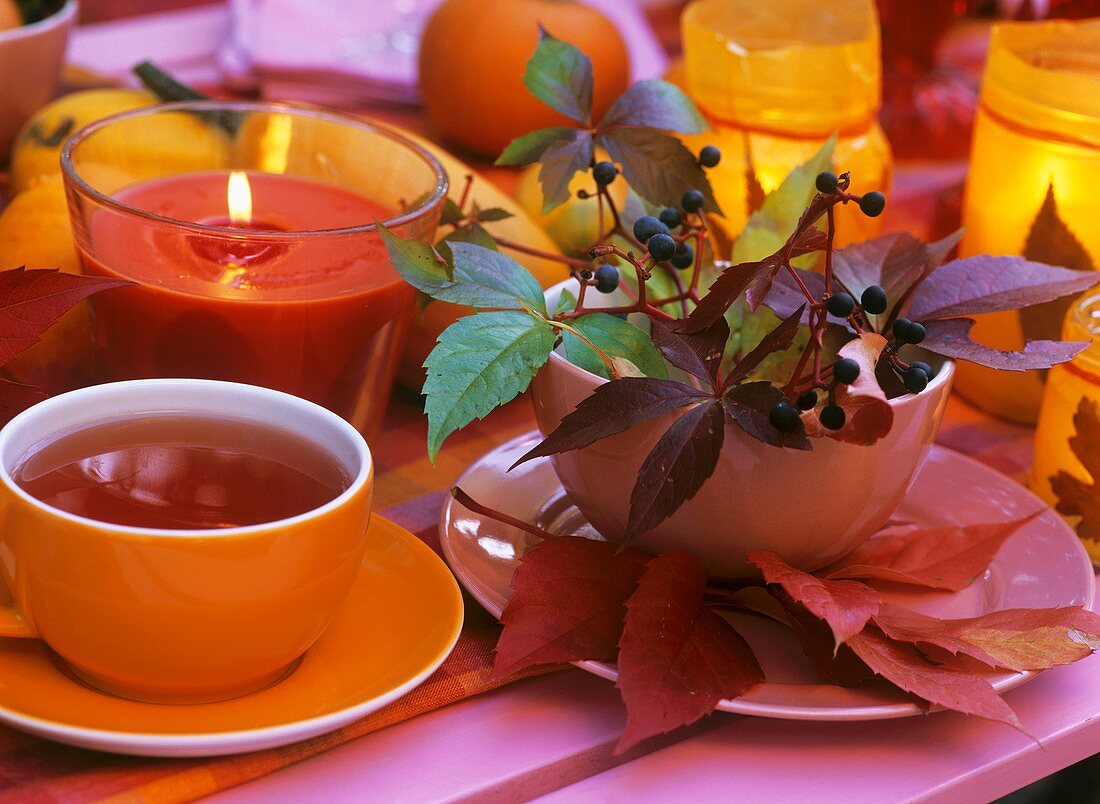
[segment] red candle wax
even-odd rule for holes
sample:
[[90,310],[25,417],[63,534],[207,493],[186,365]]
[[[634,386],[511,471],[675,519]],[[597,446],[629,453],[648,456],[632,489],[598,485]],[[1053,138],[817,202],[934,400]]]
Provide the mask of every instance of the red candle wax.
[[[237,222],[233,232],[207,233],[106,208],[91,215],[88,236],[90,246],[81,253],[85,273],[135,280],[139,285],[103,294],[94,302],[98,349],[107,378],[190,377],[230,380],[283,390],[325,405],[368,431],[384,406],[414,292],[393,270],[380,237],[374,232],[320,234],[315,231],[363,225],[393,217],[393,212],[347,190],[300,177],[249,172],[255,223]],[[159,178],[121,190],[114,197],[125,206],[173,219],[228,227],[226,170]]]

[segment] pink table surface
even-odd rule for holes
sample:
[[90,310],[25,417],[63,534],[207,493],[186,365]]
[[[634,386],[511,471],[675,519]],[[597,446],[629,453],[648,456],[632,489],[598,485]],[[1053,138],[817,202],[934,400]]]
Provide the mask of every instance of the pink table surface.
[[[612,684],[576,670],[525,681],[360,738],[307,761],[213,797],[217,802],[341,802],[371,799],[398,801],[555,799],[573,801],[661,800],[970,801],[993,799],[1095,753],[1100,747],[1100,656],[1070,667],[1054,669],[1006,697],[1038,743],[1008,728],[950,713],[901,720],[860,723],[811,723],[756,719],[720,714],[623,757],[611,755],[625,722],[622,705]],[[94,25],[75,36],[70,58],[118,75],[139,58],[154,52],[190,80],[207,81],[213,74],[213,57],[227,29],[226,9],[210,5],[203,9]],[[938,441],[974,455],[1007,474],[1021,478],[1030,460],[1031,431],[989,419],[954,401]],[[931,198],[923,184],[946,186],[962,177],[957,166],[913,168],[906,182],[899,177],[895,203],[907,191]],[[933,210],[913,208],[912,218],[894,223],[918,230]]]

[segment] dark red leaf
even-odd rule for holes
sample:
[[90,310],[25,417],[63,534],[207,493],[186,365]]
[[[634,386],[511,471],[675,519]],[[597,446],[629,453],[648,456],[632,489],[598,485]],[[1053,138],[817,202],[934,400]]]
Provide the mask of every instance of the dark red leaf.
[[1100,648],[1100,616],[1080,607],[1002,610],[973,618],[940,620],[898,606],[883,605],[874,622],[891,639],[924,646],[932,645],[954,654],[970,656],[992,668],[1003,668],[1015,671],[1038,670],[1078,661]]
[[807,609],[811,614],[827,623],[832,632],[837,647],[857,635],[877,612],[881,603],[880,594],[868,585],[857,581],[835,581],[822,579],[792,567],[774,552],[761,550],[748,553],[747,560],[761,570],[767,583],[779,585],[789,596]]
[[843,686],[853,686],[869,679],[872,675],[865,664],[859,660],[846,644],[836,645],[834,636],[828,625],[781,591],[782,600],[780,604],[787,615],[789,623],[805,653],[825,681]]
[[838,353],[840,357],[854,359],[860,366],[860,373],[856,381],[849,385],[838,385],[836,393],[836,403],[844,409],[847,417],[844,426],[838,430],[828,430],[821,425],[818,411],[808,411],[802,415],[809,435],[816,437],[829,437],[854,444],[869,445],[888,434],[893,424],[893,409],[887,400],[885,394],[876,377],[876,369],[879,358],[888,341],[877,333],[865,333],[843,345]]
[[125,286],[133,283],[121,280],[67,273],[52,269],[27,269],[20,267],[0,272],[0,365],[7,363],[17,354],[36,343],[42,334],[64,313],[80,301],[99,291]]
[[697,188],[704,194],[706,211],[721,214],[708,179],[693,153],[677,138],[648,128],[614,127],[598,130],[597,141],[621,167],[625,180],[632,189],[645,199],[655,204],[677,205],[685,191]]
[[1061,268],[1012,256],[977,255],[945,264],[931,273],[912,294],[908,307],[907,317],[924,322],[934,319],[949,318],[1005,310],[1016,310],[1032,305],[1080,293],[1100,282],[1100,274]]
[[673,514],[684,502],[693,498],[715,469],[724,438],[725,423],[721,403],[712,398],[688,410],[662,435],[642,464],[632,491],[626,535],[627,540],[650,530]]
[[1018,371],[1049,368],[1055,365],[1069,361],[1088,346],[1088,342],[1030,341],[1022,351],[1007,351],[991,348],[971,339],[969,333],[974,324],[973,319],[959,318],[953,319],[928,321],[926,325],[927,336],[920,345],[925,349],[944,356],[968,361],[995,369]]
[[761,339],[759,343],[732,368],[725,381],[727,385],[733,385],[746,377],[767,357],[775,352],[788,349],[792,344],[799,329],[802,316],[805,310],[805,304],[789,315]]
[[657,319],[651,319],[651,341],[670,364],[700,379],[709,384],[713,385],[730,332],[729,326],[724,317],[720,317],[709,327],[696,333],[687,334],[678,332],[674,329],[675,323],[670,324]]
[[785,394],[768,382],[760,381],[740,384],[728,389],[724,396],[723,402],[726,412],[730,419],[748,435],[762,442],[776,446],[804,450],[811,450],[811,444],[801,423],[795,430],[788,432],[779,431],[769,421],[769,412],[776,403],[786,400]]
[[0,378],[0,426],[6,423],[17,414],[46,398],[47,394],[38,388]]
[[681,321],[678,330],[685,333],[701,332],[712,326],[718,319],[723,317],[732,304],[741,296],[758,275],[771,269],[773,263],[767,261],[740,263],[726,268],[710,286],[695,308],[687,318]]
[[748,644],[725,620],[702,603],[708,572],[698,560],[684,553],[666,553],[652,560],[627,604],[626,621],[619,647],[618,686],[627,709],[627,726],[615,752],[623,752],[646,738],[689,724],[710,713],[721,700],[736,698],[764,680],[764,675]]
[[1022,519],[1001,523],[975,524],[929,529],[907,529],[902,533],[887,532],[865,542],[848,555],[819,572],[827,578],[852,578],[875,579],[953,591],[963,590],[984,573],[1003,544],[1021,527],[1044,512],[1038,511]]
[[[776,276],[769,293],[763,304],[783,319],[807,302],[807,298],[795,281],[787,271],[783,271]],[[812,271],[795,269],[796,273],[815,299],[821,299],[824,293],[824,278],[822,274]],[[803,324],[808,323],[809,315],[808,311],[803,314]]]
[[767,298],[778,273],[793,259],[806,254],[824,249],[827,241],[825,233],[811,226],[791,237],[780,252],[767,260],[767,270],[756,274],[745,291],[746,304],[750,311],[755,311]]
[[1052,489],[1058,500],[1056,510],[1065,515],[1081,517],[1075,528],[1080,538],[1100,543],[1100,405],[1082,396],[1073,419],[1076,434],[1069,438],[1069,447],[1094,482],[1087,483],[1063,470],[1050,478]]
[[952,710],[1008,724],[1022,731],[1022,726],[1012,710],[985,679],[978,675],[935,665],[921,656],[912,646],[890,640],[875,628],[867,628],[848,642],[854,653],[876,673],[900,688],[930,703]]
[[588,169],[593,157],[594,147],[591,135],[586,131],[575,129],[571,139],[559,139],[549,144],[539,158],[541,165],[539,176],[543,198],[542,212],[545,214],[570,198],[569,184],[572,178],[578,171]]
[[706,394],[683,383],[653,378],[628,377],[611,381],[598,386],[592,394],[581,401],[573,412],[566,416],[554,431],[539,444],[517,460],[513,467],[532,459],[581,448],[602,439],[624,431],[637,424],[649,421],[698,400],[707,398]]
[[540,664],[586,660],[610,661],[615,659],[626,613],[625,602],[634,591],[651,556],[636,550],[576,537],[559,537],[543,541],[521,559],[511,581],[513,592],[500,618],[504,628],[497,644],[493,672],[498,677]]

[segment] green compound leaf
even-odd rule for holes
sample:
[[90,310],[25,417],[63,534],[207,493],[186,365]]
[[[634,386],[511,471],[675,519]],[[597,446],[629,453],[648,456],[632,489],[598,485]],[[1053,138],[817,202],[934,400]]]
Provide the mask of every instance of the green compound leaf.
[[550,146],[558,142],[572,140],[576,135],[577,129],[570,127],[551,127],[537,130],[521,136],[513,140],[498,157],[494,164],[504,166],[522,166],[537,161]]
[[554,37],[540,26],[540,41],[527,65],[523,80],[528,90],[544,104],[585,125],[590,125],[593,90],[593,73],[591,61],[588,56],[572,45]]
[[710,128],[689,97],[675,85],[658,79],[647,79],[635,83],[619,96],[599,124],[600,129],[616,126],[638,126],[690,134],[700,133]]
[[[667,368],[661,354],[652,344],[647,334],[629,322],[607,313],[591,313],[567,322],[580,331],[598,348],[610,357],[620,357],[629,360],[648,377],[667,379]],[[606,379],[611,379],[606,366],[593,349],[571,333],[564,331],[563,338],[567,359],[576,365]]]
[[424,387],[428,420],[428,452],[433,463],[444,441],[450,434],[477,419],[483,418],[495,408],[511,400],[526,389],[537,371],[547,360],[555,342],[555,332],[546,322],[527,313],[515,311],[498,311],[467,316],[458,320],[442,333],[436,346],[426,360],[427,376]]

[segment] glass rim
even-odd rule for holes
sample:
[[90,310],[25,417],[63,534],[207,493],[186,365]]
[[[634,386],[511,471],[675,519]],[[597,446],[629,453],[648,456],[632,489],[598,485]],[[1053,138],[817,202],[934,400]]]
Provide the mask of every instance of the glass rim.
[[[309,105],[255,101],[230,101],[211,99],[165,103],[120,112],[90,123],[73,133],[63,145],[60,157],[63,177],[77,192],[120,213],[200,234],[268,242],[299,241],[303,238],[334,237],[378,231],[379,224],[387,228],[403,226],[428,214],[446,198],[449,187],[449,178],[441,163],[430,151],[404,135],[387,127]],[[72,162],[73,150],[94,134],[120,122],[161,112],[257,112],[280,113],[322,120],[386,138],[414,153],[434,173],[434,187],[418,203],[396,216],[379,222],[327,229],[297,229],[285,231],[248,230],[235,227],[206,224],[158,214],[131,206],[89,184]]]
[[[1100,333],[1100,297],[1100,293],[1094,290],[1078,298],[1073,303],[1071,320],[1089,334],[1092,340],[1096,340]],[[1064,338],[1066,333],[1062,333]]]

